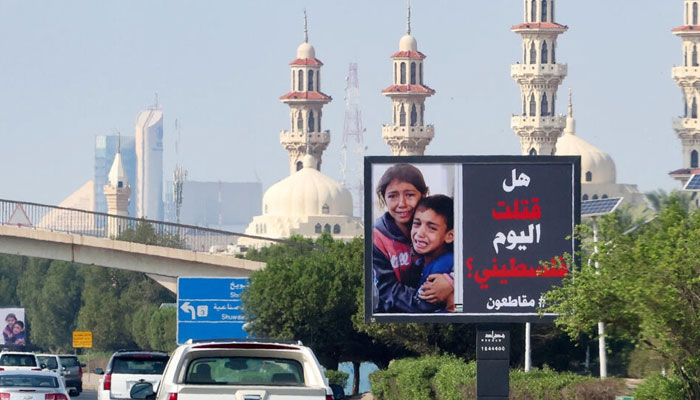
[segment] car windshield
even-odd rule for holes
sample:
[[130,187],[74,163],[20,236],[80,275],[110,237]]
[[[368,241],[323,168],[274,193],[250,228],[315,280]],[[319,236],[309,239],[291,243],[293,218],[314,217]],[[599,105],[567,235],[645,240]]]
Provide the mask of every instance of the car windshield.
[[168,359],[167,357],[147,355],[142,356],[121,356],[114,359],[112,367],[112,373],[131,374],[162,374]]
[[43,356],[37,356],[39,362],[49,369],[57,369],[58,365],[57,361],[55,357]]
[[0,376],[0,387],[19,387],[26,388],[30,387],[35,388],[59,388],[59,383],[56,377],[31,374],[12,374],[10,375],[4,375]]
[[32,366],[37,367],[36,357],[32,355],[16,354],[4,354],[0,356],[0,366],[25,366],[29,367]]
[[60,359],[63,366],[68,367],[75,367],[79,366],[79,365],[77,357],[71,356],[59,356]]
[[302,365],[298,361],[291,359],[247,357],[210,357],[195,359],[189,363],[184,383],[195,384],[240,385],[304,386],[304,378]]

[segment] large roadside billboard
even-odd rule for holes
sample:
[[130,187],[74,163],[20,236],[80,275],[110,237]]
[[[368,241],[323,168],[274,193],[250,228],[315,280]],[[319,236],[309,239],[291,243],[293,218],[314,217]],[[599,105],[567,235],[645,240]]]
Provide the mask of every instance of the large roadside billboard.
[[386,322],[549,322],[556,316],[542,312],[546,305],[543,295],[571,272],[563,258],[563,254],[574,254],[577,245],[573,232],[580,219],[580,157],[522,156],[424,156],[420,157],[365,157],[365,315],[367,321]]
[[0,337],[0,345],[5,346],[24,346],[27,344],[29,335],[28,329],[25,318],[25,308],[0,308],[0,322],[3,328],[2,333],[2,337]]

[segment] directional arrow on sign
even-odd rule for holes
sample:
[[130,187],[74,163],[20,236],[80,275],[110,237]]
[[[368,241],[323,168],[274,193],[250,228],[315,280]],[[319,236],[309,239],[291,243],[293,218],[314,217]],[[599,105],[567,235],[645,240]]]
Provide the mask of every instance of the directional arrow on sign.
[[191,319],[194,320],[195,320],[195,308],[188,302],[184,302],[180,307],[183,312],[187,313],[191,313]]

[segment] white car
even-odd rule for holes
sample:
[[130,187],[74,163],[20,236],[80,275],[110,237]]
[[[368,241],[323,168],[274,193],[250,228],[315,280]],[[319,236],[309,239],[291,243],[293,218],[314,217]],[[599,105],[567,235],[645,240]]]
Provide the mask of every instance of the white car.
[[212,400],[216,399],[247,400],[330,400],[343,398],[342,387],[335,388],[337,397],[327,381],[320,365],[311,349],[297,342],[246,341],[197,342],[189,341],[174,351],[165,370],[157,393],[153,386],[148,383],[137,383],[130,390],[131,399],[184,400]]
[[11,400],[71,400],[62,381],[59,375],[50,371],[40,371],[13,370],[9,371],[0,371],[0,398]]
[[159,385],[164,368],[168,361],[169,357],[166,353],[145,351],[118,351],[113,354],[108,363],[106,372],[96,368],[95,373],[104,375],[99,382],[97,390],[97,400],[131,399],[129,393],[132,386],[138,382],[149,382],[156,390]]
[[65,377],[63,374],[64,368],[61,363],[57,355],[47,354],[35,354],[42,369],[57,373],[61,378],[65,387],[66,382]]
[[4,352],[0,352],[0,371],[19,370],[29,370],[40,371],[41,369],[39,361],[34,353],[25,352],[2,351]]

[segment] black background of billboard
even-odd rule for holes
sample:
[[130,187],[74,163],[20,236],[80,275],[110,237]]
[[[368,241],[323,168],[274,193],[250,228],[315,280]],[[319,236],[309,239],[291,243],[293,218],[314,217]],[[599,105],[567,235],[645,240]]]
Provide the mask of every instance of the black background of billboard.
[[[572,254],[574,249],[571,237],[574,220],[572,211],[573,195],[572,179],[573,167],[569,164],[553,164],[523,163],[486,164],[463,164],[463,259],[465,263],[463,313],[510,314],[527,314],[536,315],[540,295],[559,283],[562,278],[504,278],[508,284],[500,284],[501,278],[492,278],[483,284],[489,287],[483,290],[473,277],[469,278],[468,273],[483,275],[483,270],[492,270],[494,264],[493,260],[497,258],[499,268],[506,264],[510,267],[510,258],[515,258],[517,264],[524,263],[529,267],[535,268],[543,261],[550,261],[552,257],[567,253]],[[495,220],[491,212],[495,209],[498,213],[504,209],[496,204],[502,200],[512,209],[516,200],[530,200],[538,197],[542,215],[540,219],[514,220]],[[527,250],[521,251],[516,248],[508,251],[503,244],[499,246],[499,253],[495,252],[493,243],[496,233],[501,232],[505,235],[512,230],[519,234],[522,230],[527,233],[529,224],[540,224],[541,233],[540,242],[527,245]],[[535,300],[535,308],[507,307],[488,310],[486,304],[491,300],[525,295],[530,300]],[[528,187],[516,187],[509,193],[503,190],[503,182],[511,184],[513,168],[518,176],[524,172],[530,179]],[[466,270],[466,263],[470,256],[474,258],[472,271]]]
[[[385,164],[408,163],[418,165],[427,164],[543,164],[552,167],[556,165],[567,165],[573,173],[568,177],[567,188],[573,187],[573,195],[566,204],[573,202],[574,224],[580,224],[580,191],[581,161],[580,156],[366,156],[364,162],[364,211],[365,233],[365,308],[365,321],[387,323],[394,322],[443,323],[507,323],[524,322],[545,323],[553,321],[553,317],[541,317],[530,314],[510,316],[503,314],[494,315],[455,313],[417,314],[409,314],[401,313],[376,315],[372,313],[373,284],[372,279],[372,234],[373,220],[372,210],[375,193],[372,184],[372,164]],[[574,248],[578,248],[578,243],[574,242]],[[489,208],[488,216],[491,216]]]

